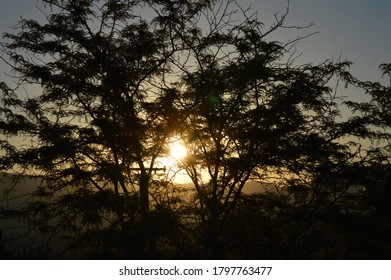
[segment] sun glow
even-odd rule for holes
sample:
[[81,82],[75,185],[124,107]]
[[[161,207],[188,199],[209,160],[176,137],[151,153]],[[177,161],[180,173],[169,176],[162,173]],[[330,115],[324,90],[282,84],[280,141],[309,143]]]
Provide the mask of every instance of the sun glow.
[[173,142],[170,148],[170,156],[176,160],[180,160],[187,156],[187,150],[185,146],[178,142]]
[[160,172],[158,176],[166,176],[165,180],[174,182],[180,184],[188,183],[191,181],[183,166],[185,158],[189,155],[186,146],[180,139],[176,138],[171,138],[167,144],[166,148],[165,153],[155,159],[154,167],[164,169],[164,172]]

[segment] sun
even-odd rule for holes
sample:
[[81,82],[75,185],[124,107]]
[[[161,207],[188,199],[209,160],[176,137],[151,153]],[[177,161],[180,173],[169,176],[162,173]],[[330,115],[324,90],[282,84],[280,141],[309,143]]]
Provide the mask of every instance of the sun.
[[173,142],[170,149],[170,156],[176,160],[180,160],[186,157],[187,153],[187,150],[185,146],[178,142]]

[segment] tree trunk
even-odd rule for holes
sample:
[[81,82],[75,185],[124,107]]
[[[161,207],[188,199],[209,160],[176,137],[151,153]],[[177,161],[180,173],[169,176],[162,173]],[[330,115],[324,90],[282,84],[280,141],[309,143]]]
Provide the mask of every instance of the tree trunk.
[[217,201],[216,200],[212,200],[212,202],[210,206],[210,213],[206,224],[207,226],[206,230],[207,242],[207,249],[208,257],[212,259],[220,259],[221,257],[220,247],[219,242],[219,214],[218,210]]
[[140,185],[140,209],[143,220],[147,217],[149,210],[149,177],[145,170],[141,170]]

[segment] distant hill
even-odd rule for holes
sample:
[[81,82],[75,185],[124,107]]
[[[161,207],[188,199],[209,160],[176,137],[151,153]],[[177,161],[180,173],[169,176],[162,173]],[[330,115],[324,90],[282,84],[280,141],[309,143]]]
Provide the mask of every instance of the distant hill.
[[42,178],[29,176],[19,176],[17,181],[16,179],[18,175],[12,174],[0,173],[0,207],[10,206],[11,207],[16,207],[25,201],[26,195],[34,191],[38,186],[42,184]]

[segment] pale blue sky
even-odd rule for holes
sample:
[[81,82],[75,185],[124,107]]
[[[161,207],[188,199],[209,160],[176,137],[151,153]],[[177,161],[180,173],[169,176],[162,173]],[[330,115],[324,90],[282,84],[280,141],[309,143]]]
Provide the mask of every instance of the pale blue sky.
[[[303,61],[308,61],[319,62],[329,58],[333,58],[337,60],[339,56],[354,62],[352,71],[362,79],[379,79],[380,73],[377,68],[380,63],[391,62],[391,18],[390,14],[391,8],[391,1],[387,0],[290,0],[290,13],[287,19],[287,24],[298,25],[306,25],[312,23],[316,24],[309,30],[316,31],[320,33],[300,42],[300,51],[303,52]],[[267,17],[271,10],[277,10],[286,5],[286,0],[243,0],[239,2],[247,2],[252,3],[253,8],[260,11],[260,20],[263,16]],[[292,32],[288,30],[286,34]]]
[[[354,62],[352,69],[353,73],[363,80],[380,80],[380,72],[377,67],[382,63],[391,62],[391,18],[390,14],[391,8],[391,0],[290,0],[290,13],[285,23],[295,25],[307,25],[311,23],[316,24],[312,28],[299,34],[303,35],[307,32],[320,31],[315,35],[302,41],[299,46],[299,52],[303,52],[302,62],[320,62],[326,59],[331,58],[338,60],[339,56]],[[36,18],[43,15],[33,6],[38,2],[35,0],[1,0],[0,19],[0,33],[6,32],[8,27],[16,23],[21,16],[28,18]],[[274,12],[285,9],[287,0],[237,0],[244,6],[251,4],[253,9],[259,11],[259,19],[264,22],[266,27],[272,24]],[[274,39],[281,41],[296,37],[297,33],[292,30],[286,30],[275,35]],[[4,66],[0,63],[0,77],[3,77]]]

